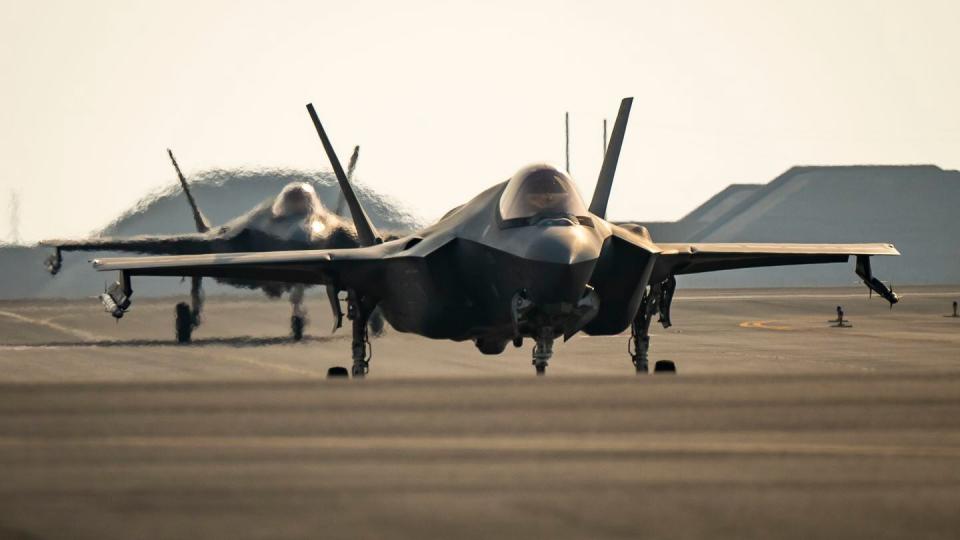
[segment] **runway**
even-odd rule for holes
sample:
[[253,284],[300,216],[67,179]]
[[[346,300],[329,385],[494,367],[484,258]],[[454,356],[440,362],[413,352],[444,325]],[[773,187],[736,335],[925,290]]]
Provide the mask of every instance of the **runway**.
[[[141,301],[118,325],[90,301],[1,303],[0,316],[0,538],[66,538],[609,537],[768,537],[954,538],[960,524],[960,323],[950,317],[951,288],[903,289],[904,301],[892,310],[851,290],[683,291],[674,305],[674,328],[655,330],[652,357],[676,360],[679,375],[635,377],[626,354],[626,336],[574,339],[558,346],[546,378],[534,378],[527,346],[498,357],[481,356],[470,343],[436,342],[393,332],[375,342],[371,377],[364,381],[324,381],[326,367],[344,363],[350,345],[346,334],[330,337],[322,299],[311,301],[311,339],[296,345],[285,338],[290,315],[286,303],[247,298],[211,298],[194,346],[172,346],[174,298]],[[830,328],[837,303],[842,304],[853,328]]]

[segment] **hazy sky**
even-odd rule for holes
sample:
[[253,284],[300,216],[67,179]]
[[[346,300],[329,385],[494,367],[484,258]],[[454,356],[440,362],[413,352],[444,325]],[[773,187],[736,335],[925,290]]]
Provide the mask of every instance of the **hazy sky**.
[[934,163],[946,168],[960,167],[960,1],[772,1],[570,2],[549,1],[421,2],[318,1],[60,2],[4,0],[0,9],[0,164],[0,239],[7,238],[9,192],[20,192],[23,239],[80,235],[103,225],[150,190],[176,182],[164,149],[172,146],[187,174],[210,167],[270,167],[329,168],[303,105],[312,100],[344,161],[355,143],[362,147],[357,181],[394,196],[425,219],[433,219],[531,161],[563,162],[563,111],[572,116],[572,170],[586,199],[592,192],[601,159],[601,119],[614,117],[621,96],[636,98],[610,206],[610,217],[649,220],[677,219],[729,182],[766,182],[794,164]]

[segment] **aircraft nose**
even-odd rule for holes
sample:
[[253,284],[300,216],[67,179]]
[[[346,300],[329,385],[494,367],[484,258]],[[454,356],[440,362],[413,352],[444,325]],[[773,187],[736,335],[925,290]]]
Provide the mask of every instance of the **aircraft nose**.
[[544,262],[563,264],[574,264],[599,258],[601,247],[599,240],[583,226],[577,225],[573,226],[546,226],[537,227],[535,237],[531,239],[524,254],[524,258]]

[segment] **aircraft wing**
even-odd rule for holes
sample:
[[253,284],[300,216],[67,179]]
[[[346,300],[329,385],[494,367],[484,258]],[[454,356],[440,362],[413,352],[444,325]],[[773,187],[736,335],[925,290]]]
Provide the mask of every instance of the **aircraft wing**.
[[189,233],[180,235],[146,235],[120,238],[102,237],[79,240],[49,240],[40,242],[40,245],[55,248],[61,251],[127,251],[146,254],[184,254],[203,253],[211,251],[217,241],[204,233]]
[[805,244],[757,243],[657,243],[662,250],[657,265],[665,267],[673,274],[689,274],[732,269],[788,265],[813,264],[847,261],[852,256],[900,255],[892,244]]
[[872,275],[869,260],[870,256],[890,256],[901,255],[892,244],[881,243],[865,244],[714,243],[657,243],[662,250],[655,264],[654,276],[662,276],[690,274],[733,269],[793,265],[847,262],[851,256],[857,257],[856,272],[870,288],[892,303],[896,303],[899,297]]
[[217,244],[222,240],[204,233],[189,233],[178,235],[146,235],[120,238],[106,237],[101,237],[79,240],[47,240],[39,243],[43,246],[54,248],[54,253],[45,260],[45,266],[51,274],[56,275],[62,269],[62,251],[126,251],[147,254],[185,254],[208,253],[214,251],[219,251],[223,248]]
[[328,284],[334,281],[339,283],[357,280],[369,281],[370,272],[376,272],[385,255],[381,245],[365,248],[233,253],[224,253],[95,259],[92,266],[99,271],[121,271],[130,276],[182,276],[251,279],[311,284]]

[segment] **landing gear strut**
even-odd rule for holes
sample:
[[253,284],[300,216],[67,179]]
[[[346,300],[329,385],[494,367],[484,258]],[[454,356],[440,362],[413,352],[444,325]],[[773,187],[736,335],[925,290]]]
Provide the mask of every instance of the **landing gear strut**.
[[377,305],[368,298],[360,297],[356,292],[351,290],[348,294],[348,309],[347,318],[352,321],[352,354],[353,364],[351,372],[354,377],[364,377],[369,371],[369,363],[372,356],[372,348],[370,344],[368,333],[368,322],[371,314]]
[[[672,325],[670,318],[670,308],[676,285],[676,278],[671,275],[668,279],[650,286],[645,292],[642,298],[636,315],[631,327],[631,336],[628,345],[628,350],[638,375],[649,373],[649,357],[648,353],[650,344],[649,329],[654,315],[659,313],[660,316],[658,320],[666,329]],[[656,371],[667,370],[665,363],[663,368]]]
[[537,375],[541,376],[545,375],[546,369],[553,352],[552,350],[554,337],[552,328],[544,328],[536,338],[536,343],[533,349],[532,357],[533,355],[532,364],[534,365]]
[[305,286],[299,283],[292,288],[289,295],[289,299],[292,305],[291,328],[292,337],[294,341],[298,341],[302,340],[304,331],[307,321],[307,311],[303,304]]
[[175,329],[177,342],[182,344],[190,342],[192,337],[192,331],[201,324],[201,317],[204,301],[204,293],[202,287],[202,277],[191,277],[191,302],[189,305],[185,302],[177,303],[175,311],[176,316],[175,323]]
[[649,329],[653,314],[650,310],[651,303],[649,292],[645,292],[636,316],[631,325],[631,336],[628,345],[628,351],[636,370],[637,374],[645,374],[649,372],[649,364],[648,353],[650,340],[649,335]]

